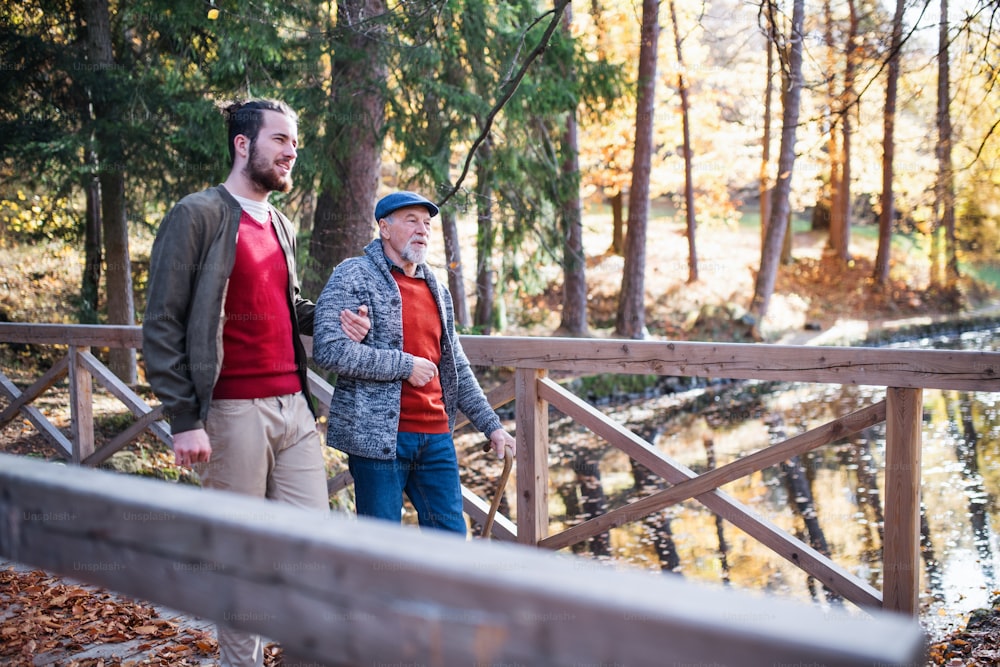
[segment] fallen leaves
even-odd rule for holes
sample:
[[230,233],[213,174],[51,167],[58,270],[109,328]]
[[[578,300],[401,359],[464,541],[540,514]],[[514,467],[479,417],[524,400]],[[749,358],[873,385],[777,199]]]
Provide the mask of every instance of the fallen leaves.
[[929,664],[945,666],[980,667],[994,666],[1000,664],[1000,607],[995,606],[991,608],[977,610],[972,613],[964,629],[954,632],[942,641],[931,644],[928,650]]
[[[28,572],[9,567],[0,571],[0,664],[21,667],[40,665],[61,665],[67,667],[189,667],[215,664],[217,647],[213,632],[185,626],[176,619],[163,618],[153,606],[92,587],[75,584],[38,570]],[[270,644],[265,652],[265,665],[280,665],[281,649]],[[100,657],[88,657],[96,648],[104,648]]]

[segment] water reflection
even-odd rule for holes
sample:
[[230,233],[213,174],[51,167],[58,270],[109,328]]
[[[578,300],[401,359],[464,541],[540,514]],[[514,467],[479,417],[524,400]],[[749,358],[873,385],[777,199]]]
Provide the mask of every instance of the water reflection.
[[[923,435],[921,620],[934,638],[962,624],[968,611],[988,605],[996,591],[997,490],[1000,486],[998,394],[925,390]],[[720,487],[747,507],[830,557],[842,567],[881,589],[885,424],[880,424],[839,442]],[[604,411],[652,442],[671,458],[700,473],[884,399],[884,390],[875,387],[744,383],[730,387],[711,387],[608,407]],[[801,571],[692,499],[666,509],[642,521],[626,525],[574,548],[618,564],[674,572],[690,579],[838,605],[842,602]],[[577,425],[553,415],[550,457],[552,481],[550,513],[555,531],[665,487],[664,481]],[[980,349],[997,349],[1000,333],[992,330],[899,343],[893,346]]]

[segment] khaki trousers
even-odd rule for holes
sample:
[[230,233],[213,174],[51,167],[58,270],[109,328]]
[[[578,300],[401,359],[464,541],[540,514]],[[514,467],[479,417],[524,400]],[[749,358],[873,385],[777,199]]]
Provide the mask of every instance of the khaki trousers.
[[[204,487],[223,490],[286,502],[294,506],[328,512],[329,506],[322,446],[313,416],[302,393],[265,398],[241,400],[225,399],[212,401],[205,425],[212,448],[210,461],[198,470]],[[218,624],[217,631],[221,667],[261,667],[263,663],[263,642],[260,636],[233,631]]]

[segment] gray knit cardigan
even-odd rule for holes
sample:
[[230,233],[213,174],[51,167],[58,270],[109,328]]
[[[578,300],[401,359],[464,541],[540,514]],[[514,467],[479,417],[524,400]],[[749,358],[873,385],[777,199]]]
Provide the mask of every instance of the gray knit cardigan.
[[[336,388],[331,402],[327,436],[328,444],[349,454],[377,459],[395,459],[402,383],[412,374],[413,355],[403,352],[402,306],[400,293],[378,238],[365,247],[364,256],[347,259],[336,267],[316,304],[314,328],[313,358],[319,366],[337,373]],[[446,412],[453,430],[459,410],[486,436],[502,426],[499,418],[490,406],[472,371],[455,330],[452,301],[448,289],[440,284],[427,265],[422,263],[418,268],[434,296],[442,323],[441,357],[439,372]],[[363,304],[367,305],[372,326],[364,341],[356,343],[347,338],[340,325],[339,314],[344,308],[354,312]]]

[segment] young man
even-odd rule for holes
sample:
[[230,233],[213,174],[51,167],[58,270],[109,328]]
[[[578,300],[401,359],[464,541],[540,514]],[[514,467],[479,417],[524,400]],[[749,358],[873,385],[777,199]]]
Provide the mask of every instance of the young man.
[[[465,534],[459,473],[452,433],[459,410],[488,437],[498,458],[509,448],[513,456],[515,443],[491,408],[471,370],[455,329],[451,296],[425,263],[432,218],[439,213],[436,205],[416,193],[402,191],[385,196],[376,205],[375,214],[380,236],[364,248],[364,256],[346,260],[334,270],[317,303],[313,357],[318,365],[337,372],[337,383],[330,411],[327,443],[347,453],[349,468],[354,479],[357,514],[399,522],[405,492],[416,509],[420,525]],[[347,337],[338,322],[340,311],[357,309],[367,305],[373,327],[359,344]]]
[[[186,197],[174,206],[161,223],[152,249],[146,311],[143,323],[143,353],[148,381],[165,407],[171,424],[176,464],[198,467],[204,486],[278,500],[318,511],[328,511],[326,472],[306,378],[306,353],[298,335],[312,334],[314,305],[300,296],[295,269],[295,233],[288,219],[267,202],[271,191],[288,192],[297,152],[297,117],[282,101],[256,100],[231,105],[225,110],[232,168],[224,184]],[[217,628],[222,666],[263,665],[263,649],[260,637]],[[366,317],[344,313],[344,333],[361,340],[369,327]]]

